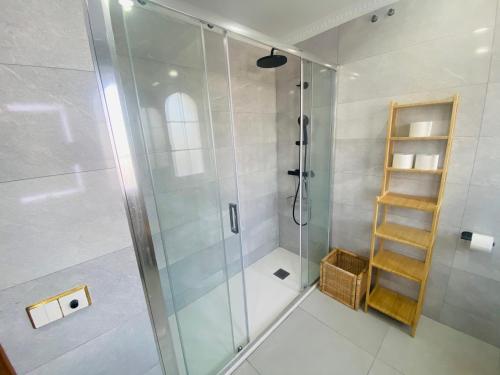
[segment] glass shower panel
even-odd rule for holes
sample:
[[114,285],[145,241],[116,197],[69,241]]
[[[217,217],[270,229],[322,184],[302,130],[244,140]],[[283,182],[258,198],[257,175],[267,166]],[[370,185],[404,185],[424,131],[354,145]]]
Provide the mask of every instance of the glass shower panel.
[[[235,150],[234,146],[233,125],[229,85],[228,62],[226,49],[227,40],[223,31],[214,27],[210,29],[205,25],[204,30],[204,42],[206,54],[207,77],[211,117],[214,136],[214,144],[217,166],[222,211],[225,249],[227,269],[229,281],[229,291],[235,346],[243,346],[248,343],[248,330],[246,308],[245,286],[241,245],[241,235],[239,229],[235,230],[231,226],[230,206],[239,201],[236,179]],[[239,212],[239,207],[235,208]]]
[[309,231],[312,211],[310,191],[311,181],[315,176],[310,167],[311,154],[313,146],[311,136],[313,124],[311,120],[312,96],[313,85],[312,78],[312,62],[301,59],[301,79],[302,83],[300,88],[301,100],[301,112],[302,120],[300,124],[302,137],[302,143],[300,149],[301,155],[301,182],[299,194],[302,198],[300,201],[300,212],[301,224],[300,229],[301,279],[302,287],[305,288],[309,286],[309,279],[308,275],[309,269]]
[[304,276],[309,285],[316,281],[319,276],[320,261],[329,251],[330,211],[330,180],[332,143],[334,84],[335,72],[315,63],[307,62],[304,68],[311,81],[309,94],[305,96],[304,114],[310,118],[309,133],[310,146],[305,171],[308,179],[307,192],[308,223],[307,228],[307,271]]
[[[232,175],[221,171],[231,160],[230,155],[222,164],[216,156],[223,142],[222,137],[216,130],[225,120],[216,120],[212,129],[212,114],[207,82],[206,58],[204,47],[204,35],[200,24],[178,18],[153,5],[137,7],[123,13],[126,39],[140,113],[140,123],[144,137],[150,173],[153,181],[150,204],[155,206],[158,216],[158,238],[155,245],[162,247],[165,261],[164,268],[159,268],[164,289],[168,283],[172,292],[171,325],[176,325],[188,374],[212,374],[221,369],[234,355],[236,346],[245,341],[245,328],[243,327],[237,344],[234,339],[228,278],[226,245],[231,243],[234,248],[230,253],[237,253],[238,236],[232,236],[229,227],[223,224],[228,221],[228,200],[237,205],[237,196],[222,193],[218,183],[230,183]],[[235,283],[232,294],[243,296],[242,284]],[[231,261],[238,264],[237,255],[232,255]]]
[[[269,326],[300,292],[300,262],[298,240],[299,227],[294,223],[292,211],[295,189],[298,184],[299,155],[297,142],[300,132],[297,122],[299,107],[298,102],[297,73],[300,67],[300,59],[290,55],[285,65],[267,69],[256,66],[257,60],[270,54],[270,47],[241,38],[229,38],[229,51],[231,92],[233,107],[237,173],[241,207],[242,245],[244,257],[248,321],[250,338],[255,339]],[[296,213],[298,221],[299,208],[297,203]]]

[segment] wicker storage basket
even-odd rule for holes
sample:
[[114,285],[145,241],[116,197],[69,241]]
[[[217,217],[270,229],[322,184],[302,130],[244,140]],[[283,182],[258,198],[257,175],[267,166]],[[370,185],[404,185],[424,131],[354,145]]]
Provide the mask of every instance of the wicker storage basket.
[[367,278],[368,260],[365,258],[345,250],[336,248],[321,260],[320,277],[320,291],[357,310],[363,297],[366,293],[367,285]]

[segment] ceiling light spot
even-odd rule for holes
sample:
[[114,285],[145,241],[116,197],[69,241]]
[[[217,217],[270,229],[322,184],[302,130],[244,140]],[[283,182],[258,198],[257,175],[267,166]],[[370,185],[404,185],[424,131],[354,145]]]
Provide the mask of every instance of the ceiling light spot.
[[131,0],[119,0],[119,4],[122,6],[123,10],[128,12],[129,11],[131,10],[134,4],[135,3]]
[[489,48],[484,46],[482,47],[480,47],[475,50],[475,53],[478,54],[485,54],[489,52]]
[[486,27],[481,27],[483,28],[479,28],[473,31],[476,34],[482,34],[488,31],[490,29]]

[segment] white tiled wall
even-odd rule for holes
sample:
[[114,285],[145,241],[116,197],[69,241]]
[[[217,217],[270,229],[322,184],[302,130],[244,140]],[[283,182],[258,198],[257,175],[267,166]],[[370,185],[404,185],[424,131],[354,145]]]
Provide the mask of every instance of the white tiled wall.
[[[81,0],[13,1],[0,0],[0,143],[0,285],[0,340],[18,373],[54,374],[125,373],[145,373],[155,366],[158,360],[136,262],[133,251],[111,147],[105,124],[84,22]],[[93,302],[91,307],[36,330],[32,328],[24,307],[43,299],[59,293],[81,283],[88,285]]]
[[[500,42],[499,1],[485,0],[451,2],[446,0],[402,0],[395,4],[396,14],[388,18],[385,9],[378,11],[379,21],[372,24],[367,15],[339,27],[329,38],[321,37],[323,50],[334,49],[336,53],[324,52],[339,59],[333,63],[340,63],[336,128],[336,153],[333,213],[333,244],[356,250],[366,254],[368,250],[374,198],[380,191],[388,105],[391,100],[408,101],[447,97],[459,92],[461,98],[449,174],[424,314],[500,347],[500,252],[498,245],[491,254],[471,252],[459,238],[461,230],[473,230],[500,238],[500,220],[498,214],[500,207],[500,89]],[[322,52],[314,38],[300,45]]]

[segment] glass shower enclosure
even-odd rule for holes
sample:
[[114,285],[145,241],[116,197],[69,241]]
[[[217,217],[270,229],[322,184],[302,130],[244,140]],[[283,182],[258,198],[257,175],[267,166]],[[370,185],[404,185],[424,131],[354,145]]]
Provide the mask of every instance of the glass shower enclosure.
[[214,374],[220,371],[267,328],[306,289],[319,278],[319,262],[329,251],[330,205],[330,188],[335,70],[286,52],[287,64],[276,69],[260,69],[255,60],[269,53],[270,47],[150,2],[125,2],[117,0],[87,0],[88,17],[100,87],[123,189],[131,231],[163,370],[167,374]]

